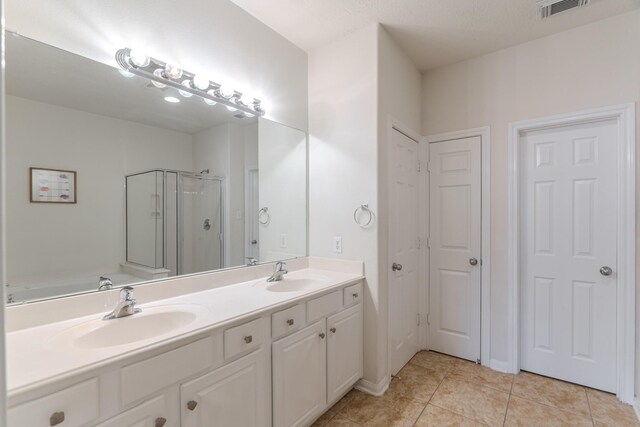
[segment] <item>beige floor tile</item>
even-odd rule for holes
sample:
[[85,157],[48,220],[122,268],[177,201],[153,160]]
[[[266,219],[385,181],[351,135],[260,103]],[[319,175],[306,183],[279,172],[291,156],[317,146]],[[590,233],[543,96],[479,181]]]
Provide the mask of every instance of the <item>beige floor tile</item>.
[[477,383],[508,393],[510,393],[514,375],[499,372],[472,362],[459,362],[451,372],[451,376],[460,379]]
[[413,399],[422,402],[426,404],[429,400],[444,377],[447,373],[440,371],[440,372],[425,368],[410,361],[398,374],[391,382],[387,395],[392,396],[398,396]]
[[363,425],[366,427],[412,427],[420,415],[424,408],[424,404],[414,400],[399,397],[387,401],[385,411],[377,415]]
[[485,424],[466,418],[461,415],[456,414],[450,411],[437,407],[431,404],[429,404],[422,413],[415,425],[415,427],[475,427],[484,426]]
[[345,406],[339,411],[338,415],[342,416],[350,420],[359,424],[363,424],[378,416],[383,416],[387,408],[385,401],[388,399],[384,397],[375,397],[356,390],[355,390],[350,393],[352,396]]
[[586,415],[590,415],[589,405],[587,399],[585,389],[581,386],[525,372],[520,372],[514,379],[512,390],[512,395],[535,401],[544,404],[556,407],[565,410],[580,413]]
[[446,373],[454,369],[455,365],[460,362],[460,359],[429,351],[421,351],[412,358],[410,362],[435,371]]
[[340,414],[338,414],[327,423],[322,426],[325,427],[362,427],[361,424],[356,423],[352,421]]
[[586,389],[588,399],[592,415],[596,425],[609,426],[640,426],[640,422],[638,420],[632,407],[619,401],[615,395],[591,389]]
[[509,395],[505,393],[485,386],[448,377],[443,380],[430,402],[433,405],[490,425],[502,425],[506,411]]
[[567,411],[532,401],[519,398],[515,396],[511,396],[506,417],[505,426],[543,426],[548,427],[593,426],[592,421],[589,416]]

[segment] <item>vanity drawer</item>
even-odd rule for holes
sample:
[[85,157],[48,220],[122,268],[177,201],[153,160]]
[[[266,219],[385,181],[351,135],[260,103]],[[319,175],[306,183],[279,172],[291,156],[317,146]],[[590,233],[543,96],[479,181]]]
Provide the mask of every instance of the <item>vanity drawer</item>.
[[362,284],[361,282],[354,285],[349,286],[344,289],[344,307],[348,307],[357,303],[361,301],[363,297],[362,292],[363,294],[362,288]]
[[53,394],[25,403],[8,410],[8,426],[16,426],[43,427],[60,425],[62,427],[76,427],[88,424],[99,417],[99,404],[98,379],[94,378]]
[[157,356],[125,367],[121,369],[121,404],[125,406],[202,371],[222,364],[222,336],[218,333],[212,337],[208,337]]
[[293,307],[274,313],[271,320],[272,326],[272,338],[277,338],[288,333],[301,329],[306,323],[306,307],[304,304],[300,304]]
[[262,318],[225,330],[224,335],[224,341],[225,345],[224,352],[225,359],[229,359],[241,354],[254,350],[266,342],[267,335],[265,325],[266,319]]
[[307,303],[307,319],[308,323],[312,323],[319,319],[335,312],[341,309],[343,304],[342,291],[339,290],[312,300]]

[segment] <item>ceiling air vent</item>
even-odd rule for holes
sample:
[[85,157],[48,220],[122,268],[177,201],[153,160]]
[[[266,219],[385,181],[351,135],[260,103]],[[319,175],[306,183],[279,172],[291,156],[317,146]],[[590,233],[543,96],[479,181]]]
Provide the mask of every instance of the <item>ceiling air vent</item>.
[[543,0],[538,2],[539,11],[541,20],[557,14],[563,12],[579,7],[585,6],[589,4],[591,0]]

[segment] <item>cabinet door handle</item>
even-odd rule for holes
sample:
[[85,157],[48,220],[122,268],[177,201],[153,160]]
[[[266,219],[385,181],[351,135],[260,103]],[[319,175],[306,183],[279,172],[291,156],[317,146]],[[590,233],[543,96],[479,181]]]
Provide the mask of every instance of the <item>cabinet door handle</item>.
[[160,417],[155,420],[155,427],[164,427],[164,426],[166,423],[166,418]]
[[325,333],[321,332],[319,335],[320,338],[323,339],[325,338]]
[[330,331],[333,333],[336,333],[336,329],[337,328],[333,327],[331,329],[330,327]]
[[294,319],[289,319],[285,322],[290,326],[294,325]]
[[196,401],[190,400],[192,401],[187,402],[187,408],[191,411],[192,411],[197,407],[198,403]]
[[353,298],[356,298],[357,299],[359,295],[357,292],[352,294]]
[[60,424],[65,421],[65,415],[64,411],[59,411],[61,412],[54,412],[50,417],[50,426],[55,426]]
[[245,343],[249,344],[250,343],[252,342],[252,337],[251,335],[249,336],[245,336],[244,339]]

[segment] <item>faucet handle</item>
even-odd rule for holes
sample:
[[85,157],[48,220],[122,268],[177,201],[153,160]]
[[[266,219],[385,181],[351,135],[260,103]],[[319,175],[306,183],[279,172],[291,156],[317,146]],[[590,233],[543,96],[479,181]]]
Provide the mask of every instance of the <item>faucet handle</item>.
[[284,266],[286,266],[286,262],[281,261],[277,261],[274,267],[274,271],[283,271]]
[[134,288],[130,286],[126,286],[120,289],[120,300],[123,301],[133,301],[132,293],[133,293]]

